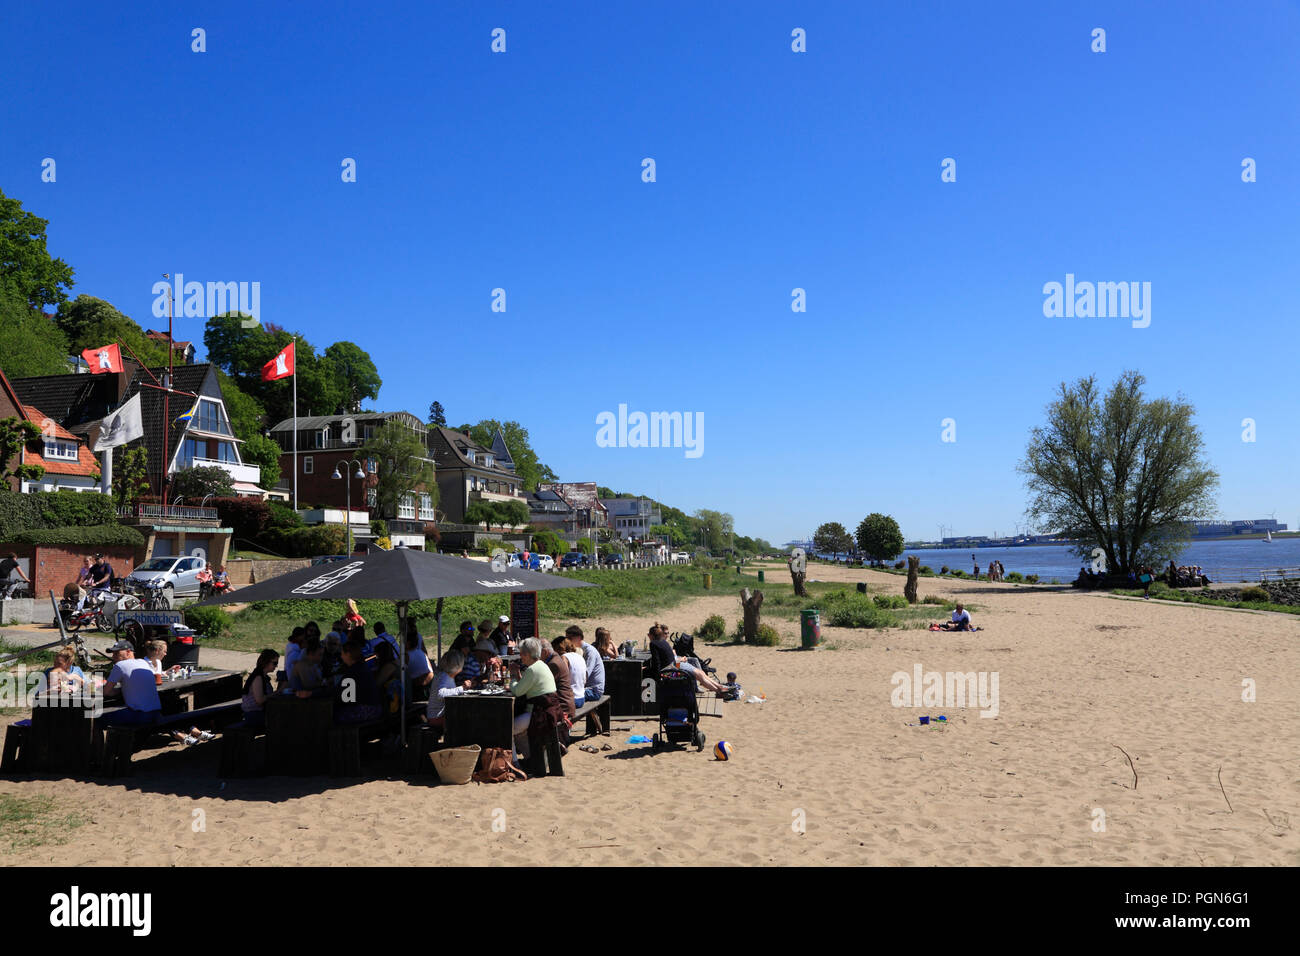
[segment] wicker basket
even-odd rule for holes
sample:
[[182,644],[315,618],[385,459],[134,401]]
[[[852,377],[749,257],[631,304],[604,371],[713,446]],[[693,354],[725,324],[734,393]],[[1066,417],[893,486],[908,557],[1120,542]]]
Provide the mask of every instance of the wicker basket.
[[433,751],[429,756],[442,783],[447,784],[464,785],[469,783],[478,764],[481,748],[477,745],[466,746]]

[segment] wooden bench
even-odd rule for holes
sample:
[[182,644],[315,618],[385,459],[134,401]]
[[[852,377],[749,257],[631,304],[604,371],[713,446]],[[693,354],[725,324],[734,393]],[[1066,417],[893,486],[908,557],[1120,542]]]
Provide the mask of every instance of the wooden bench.
[[610,731],[611,717],[611,695],[604,695],[596,700],[584,702],[576,711],[574,720],[585,717],[586,721],[585,736],[608,735]]
[[0,772],[11,773],[16,772],[24,767],[24,757],[23,748],[27,745],[29,732],[31,725],[31,719],[23,719],[9,725],[6,730],[2,756],[0,756]]
[[443,735],[442,729],[425,723],[418,723],[408,728],[408,739],[404,754],[404,770],[415,775],[428,774],[437,774],[429,755],[439,748],[438,745]]
[[219,777],[247,777],[264,775],[266,771],[266,738],[267,730],[264,724],[249,724],[242,721],[222,729],[219,769]]
[[360,776],[360,745],[363,733],[366,740],[379,739],[387,723],[383,718],[376,721],[338,724],[329,730],[329,776]]
[[230,718],[242,713],[241,700],[233,700],[225,703],[161,717],[158,721],[147,724],[114,724],[106,728],[104,750],[101,770],[109,777],[126,776],[132,773],[132,757],[141,744],[154,734],[176,729],[187,729],[192,726],[221,726]]

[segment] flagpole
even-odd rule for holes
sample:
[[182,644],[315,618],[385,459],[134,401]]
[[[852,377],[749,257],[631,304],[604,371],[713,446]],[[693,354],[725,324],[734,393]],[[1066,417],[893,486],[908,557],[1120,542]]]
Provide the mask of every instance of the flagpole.
[[[298,506],[298,470],[297,447],[297,435],[298,431],[297,420],[296,360],[296,344],[294,346],[294,367],[292,375],[293,407],[293,425],[292,429],[293,439],[293,507],[296,513]],[[290,342],[296,343],[296,336]]]

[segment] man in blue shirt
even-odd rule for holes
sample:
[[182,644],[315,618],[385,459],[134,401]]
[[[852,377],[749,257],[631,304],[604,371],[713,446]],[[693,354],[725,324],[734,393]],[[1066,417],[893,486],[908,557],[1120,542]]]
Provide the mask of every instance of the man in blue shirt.
[[[597,700],[604,695],[605,683],[605,673],[602,657],[593,645],[586,642],[581,628],[575,624],[566,629],[566,635],[583,657],[586,668],[584,699],[590,701]],[[596,632],[599,636],[603,628],[599,628]]]
[[134,646],[130,641],[123,640],[114,644],[108,649],[115,661],[104,686],[104,695],[109,696],[120,694],[126,706],[120,710],[105,714],[102,719],[105,724],[149,724],[157,721],[162,711],[153,669],[149,662],[135,659]]

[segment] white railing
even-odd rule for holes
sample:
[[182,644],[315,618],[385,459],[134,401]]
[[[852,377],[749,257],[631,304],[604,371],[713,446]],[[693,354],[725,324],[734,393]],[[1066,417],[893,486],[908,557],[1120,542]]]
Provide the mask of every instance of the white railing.
[[216,508],[167,505],[143,503],[117,508],[119,518],[132,518],[146,520],[181,520],[218,522],[218,517]]

